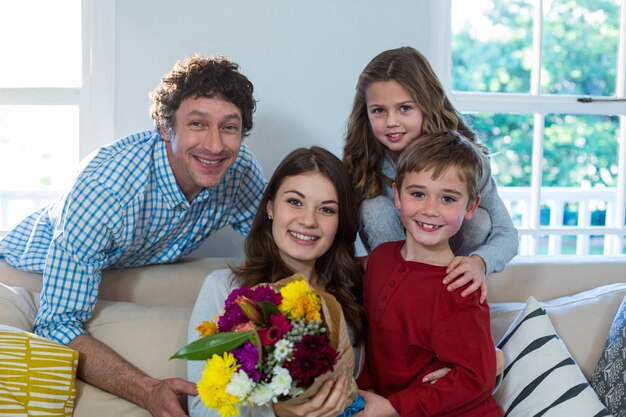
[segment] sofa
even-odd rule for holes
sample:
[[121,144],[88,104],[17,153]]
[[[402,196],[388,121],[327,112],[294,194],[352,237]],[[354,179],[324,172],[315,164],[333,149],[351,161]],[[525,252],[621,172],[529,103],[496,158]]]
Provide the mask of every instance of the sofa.
[[[557,332],[586,378],[590,377],[602,353],[608,332],[616,312],[626,294],[626,257],[588,256],[566,257],[537,257],[516,257],[504,271],[488,277],[489,300],[494,341],[499,341],[523,307],[528,297],[533,296],[543,304]],[[170,356],[186,343],[188,319],[198,291],[206,275],[215,269],[223,267],[234,260],[223,258],[198,258],[183,260],[174,264],[149,266],[131,269],[104,271],[100,288],[100,298],[93,317],[86,325],[87,330],[148,374],[158,378],[186,377],[186,363],[181,360],[169,360]],[[29,331],[38,305],[38,293],[41,288],[41,275],[17,270],[0,261],[0,310],[0,323]],[[122,416],[130,417],[149,416],[147,412],[131,403],[80,381],[76,381],[76,397],[73,415],[77,417]]]

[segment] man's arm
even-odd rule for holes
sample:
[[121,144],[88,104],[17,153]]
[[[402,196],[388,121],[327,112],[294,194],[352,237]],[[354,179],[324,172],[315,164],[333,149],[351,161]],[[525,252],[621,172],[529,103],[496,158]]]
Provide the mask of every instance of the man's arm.
[[155,417],[181,417],[186,416],[179,401],[187,395],[197,395],[197,390],[195,384],[179,378],[160,380],[150,377],[127,361],[105,344],[86,334],[82,334],[67,345],[79,352],[79,364],[77,372],[78,377],[84,381],[101,389],[128,400],[147,410]]

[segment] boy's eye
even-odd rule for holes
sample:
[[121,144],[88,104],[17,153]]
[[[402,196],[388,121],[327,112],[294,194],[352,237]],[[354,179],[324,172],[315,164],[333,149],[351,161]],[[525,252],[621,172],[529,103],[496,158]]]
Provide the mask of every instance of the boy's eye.
[[415,191],[413,192],[411,192],[410,195],[416,198],[422,198],[424,197],[424,193],[423,192]]
[[442,197],[442,198],[445,203],[451,203],[456,201],[457,200],[453,197],[447,196],[446,196]]

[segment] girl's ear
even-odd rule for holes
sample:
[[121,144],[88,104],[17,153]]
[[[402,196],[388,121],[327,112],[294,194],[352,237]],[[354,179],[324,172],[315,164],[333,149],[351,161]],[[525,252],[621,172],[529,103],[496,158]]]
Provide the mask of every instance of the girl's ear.
[[268,200],[266,207],[267,215],[270,220],[272,220],[274,216],[273,215],[273,202],[272,200]]
[[470,203],[464,217],[464,220],[470,220],[473,216],[473,215],[477,208],[480,202],[480,195],[478,195],[473,202]]
[[400,210],[401,208],[401,202],[400,198],[399,191],[397,188],[395,181],[393,184],[392,182],[392,187],[394,195],[394,204],[397,210]]

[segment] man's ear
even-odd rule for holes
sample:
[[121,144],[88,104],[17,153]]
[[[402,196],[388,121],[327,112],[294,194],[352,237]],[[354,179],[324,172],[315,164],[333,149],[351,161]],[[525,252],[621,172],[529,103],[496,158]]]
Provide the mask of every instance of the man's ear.
[[391,184],[393,185],[392,186],[394,197],[394,204],[397,210],[400,210],[401,208],[401,202],[400,198],[399,191],[395,182]]
[[480,195],[478,195],[474,200],[474,201],[469,204],[468,208],[464,217],[464,220],[470,220],[473,216],[474,213],[478,207],[478,206],[480,202]]
[[159,126],[158,129],[160,134],[164,141],[169,142],[171,141],[171,139],[167,131],[163,126]]

